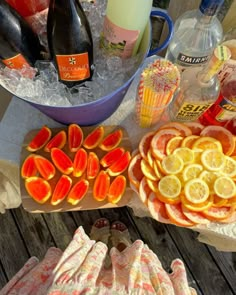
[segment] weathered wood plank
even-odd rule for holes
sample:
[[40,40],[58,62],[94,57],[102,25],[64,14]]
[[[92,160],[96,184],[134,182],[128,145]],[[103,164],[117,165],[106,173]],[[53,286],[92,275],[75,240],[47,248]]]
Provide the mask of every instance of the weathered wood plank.
[[207,248],[204,244],[197,241],[196,239],[197,233],[189,229],[183,228],[179,228],[173,225],[166,226],[168,231],[182,255],[183,259],[185,263],[191,271],[195,279],[199,284],[204,295],[219,294],[229,295],[233,294],[231,289],[227,282],[224,278],[215,261],[213,261],[212,257]]
[[8,211],[4,214],[0,214],[1,233],[0,234],[0,258],[1,264],[5,271],[8,280],[15,275],[15,274],[24,264],[28,259],[30,255],[25,247],[24,241],[23,241],[21,236],[15,224],[11,211]]
[[72,212],[72,214],[76,222],[77,226],[77,227],[82,226],[87,234],[89,234],[91,229],[91,227],[95,220],[101,217],[99,210],[85,210],[87,211],[82,211]]
[[8,281],[7,276],[6,278],[5,272],[1,264],[1,260],[0,263],[0,291],[1,289]]
[[[182,254],[176,246],[174,242],[166,229],[165,225],[158,222],[151,218],[146,217],[144,218],[140,218],[136,216],[132,215],[132,217],[138,230],[140,234],[141,238],[158,257],[162,264],[164,269],[169,272],[172,272],[170,267],[171,263],[174,259],[179,258],[183,260]],[[205,294],[201,292],[198,283],[195,279],[194,275],[186,264],[186,269],[190,285],[197,290],[198,294]],[[132,209],[128,209],[131,215],[132,213]]]
[[67,212],[62,212],[60,213],[42,214],[43,217],[47,224],[48,229],[50,232],[57,247],[63,250],[66,248],[71,241],[74,233],[77,227],[75,222],[71,213]]
[[209,250],[209,251],[213,257],[214,260],[217,264],[223,274],[225,278],[228,282],[232,289],[233,290],[235,290],[235,295],[236,293],[236,253],[234,252],[222,252],[218,251],[213,247],[207,246]]
[[44,220],[40,214],[32,214],[25,211],[22,206],[21,207],[13,210],[12,211],[22,236],[24,240],[25,246],[29,252],[30,256],[35,256],[40,259],[42,259],[46,253],[49,247],[55,246],[55,244]]

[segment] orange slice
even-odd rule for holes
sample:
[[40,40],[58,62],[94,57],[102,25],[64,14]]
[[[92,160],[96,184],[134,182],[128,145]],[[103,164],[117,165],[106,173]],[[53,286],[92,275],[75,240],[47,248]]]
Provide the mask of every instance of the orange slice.
[[197,140],[195,139],[201,138],[197,135],[191,135],[186,137],[182,140],[181,145],[181,147],[187,147],[192,149],[193,143]]
[[86,150],[82,148],[80,148],[76,153],[73,162],[73,176],[78,177],[80,177],[85,171],[87,167],[87,162],[88,162],[87,158],[88,158]]
[[187,200],[183,193],[182,195],[181,193],[180,198],[182,202],[183,206],[192,211],[197,212],[202,212],[203,210],[207,210],[208,208],[212,206],[213,202],[213,195],[210,195],[210,196],[205,202],[197,204],[195,204]]
[[51,158],[54,164],[61,173],[64,174],[68,175],[69,174],[73,171],[73,164],[71,160],[67,154],[63,151],[60,149],[56,148],[52,148],[51,151]]
[[110,184],[110,176],[105,171],[101,170],[95,180],[93,187],[93,196],[95,200],[100,201],[104,201],[106,198],[109,190]]
[[148,197],[147,204],[149,211],[152,217],[156,220],[163,223],[169,224],[170,222],[170,220],[168,216],[166,211],[165,204],[156,198],[156,196],[154,192],[150,193]]
[[108,193],[108,202],[111,203],[115,204],[119,202],[123,195],[125,191],[126,187],[126,180],[125,176],[121,175],[118,175],[112,182],[109,188]]
[[170,122],[166,123],[158,129],[162,129],[173,128],[179,131],[181,136],[185,137],[191,135],[192,135],[192,133],[191,129],[184,124],[179,122]]
[[144,159],[147,159],[147,154],[150,148],[152,137],[153,139],[154,133],[155,132],[149,132],[145,134],[142,138],[139,144],[139,151],[141,155]]
[[59,131],[53,138],[51,138],[44,148],[45,153],[46,152],[50,152],[53,147],[57,147],[57,148],[61,149],[65,146],[67,139],[66,132],[63,130]]
[[141,154],[136,154],[131,160],[128,169],[128,177],[130,182],[137,188],[138,188],[142,179],[144,175],[141,169],[141,162],[143,158],[142,158]]
[[35,176],[33,177],[27,178],[25,181],[25,187],[29,195],[37,202],[41,204],[45,203],[51,196],[51,187],[49,183],[44,179],[40,177]]
[[83,132],[79,125],[75,124],[70,124],[68,128],[68,143],[69,149],[71,152],[75,152],[79,150],[82,144],[83,140]]
[[97,147],[99,145],[103,138],[104,134],[104,128],[103,126],[99,126],[87,135],[83,142],[83,146],[88,149],[93,149]]
[[172,223],[176,224],[175,225],[187,227],[191,227],[195,225],[195,223],[194,223],[184,215],[182,209],[181,204],[172,204],[174,205],[169,204],[165,204],[166,211],[168,216]]
[[140,183],[139,190],[139,196],[141,200],[144,204],[146,204],[149,194],[152,192],[148,184],[148,179],[147,181],[146,177],[143,177],[143,178]]
[[223,127],[221,126],[210,125],[210,126],[205,127],[201,132],[200,136],[207,136],[212,137],[216,139],[221,142],[224,154],[227,155],[231,155],[233,152],[235,148],[235,143],[234,138],[232,133]]
[[99,159],[96,153],[92,152],[89,152],[88,158],[87,161],[87,179],[90,180],[95,178],[98,174],[100,170],[100,166]]
[[151,191],[155,192],[159,192],[158,187],[158,182],[156,181],[154,181],[145,177],[147,184],[151,190]]
[[125,150],[125,149],[121,147],[118,147],[108,152],[101,158],[100,163],[104,168],[111,166],[114,162],[115,162],[124,154]]
[[159,189],[156,193],[156,197],[162,202],[168,204],[177,204],[181,203],[181,200],[179,196],[175,198],[168,198],[162,195],[159,191]]
[[151,141],[151,145],[152,155],[156,158],[160,160],[162,160],[166,155],[166,146],[168,142],[170,139],[175,137],[176,136],[180,136],[180,132],[177,130],[173,128],[165,128],[167,129],[163,129],[156,132]]
[[117,147],[120,143],[122,139],[123,135],[123,131],[120,129],[118,129],[111,133],[106,136],[99,145],[100,148],[104,151],[109,151]]
[[205,126],[198,122],[185,122],[184,124],[191,130],[193,135],[200,135],[200,134],[204,127]]
[[142,159],[140,164],[141,166],[142,173],[148,178],[152,180],[156,180],[158,179],[153,168],[150,165],[145,159]]
[[202,136],[197,139],[196,139],[192,145],[192,149],[200,149],[204,150],[209,149],[216,149],[222,152],[223,150],[222,145],[220,141],[212,137],[206,136]]
[[80,180],[74,184],[67,197],[67,202],[74,206],[78,204],[85,196],[87,192],[89,187],[89,183],[88,180],[84,179],[82,179]]
[[50,203],[54,206],[58,205],[59,204],[65,199],[69,192],[72,184],[72,181],[70,177],[66,175],[62,175],[57,182],[54,190],[52,196]]
[[116,176],[122,173],[128,168],[131,157],[130,152],[128,151],[126,151],[119,159],[110,166],[106,170],[110,176]]
[[23,178],[27,178],[32,177],[37,175],[37,168],[35,164],[34,157],[34,155],[29,155],[24,161],[21,168],[21,177]]
[[51,131],[47,126],[43,126],[37,133],[30,142],[26,148],[28,151],[33,152],[34,152],[40,149],[45,146],[50,139],[51,137],[52,132]]
[[221,207],[227,205],[228,201],[227,199],[224,199],[216,195],[214,195],[214,201],[212,206],[215,207]]
[[44,179],[49,180],[51,179],[55,176],[56,170],[54,166],[49,160],[44,157],[39,155],[35,155],[34,158],[35,164],[37,169],[40,174]]
[[168,141],[168,142],[166,146],[166,154],[168,155],[172,154],[175,149],[181,146],[182,140],[183,142],[183,137],[181,136],[177,136],[172,138]]

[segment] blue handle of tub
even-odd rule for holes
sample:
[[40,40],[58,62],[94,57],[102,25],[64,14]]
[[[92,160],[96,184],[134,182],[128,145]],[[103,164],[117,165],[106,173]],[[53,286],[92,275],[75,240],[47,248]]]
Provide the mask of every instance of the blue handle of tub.
[[151,16],[157,16],[163,18],[164,18],[167,23],[168,27],[168,34],[166,38],[162,44],[158,47],[152,50],[149,50],[148,55],[149,56],[151,56],[162,50],[167,47],[173,35],[174,29],[174,25],[172,20],[168,14],[166,12],[158,10],[152,10],[151,12]]

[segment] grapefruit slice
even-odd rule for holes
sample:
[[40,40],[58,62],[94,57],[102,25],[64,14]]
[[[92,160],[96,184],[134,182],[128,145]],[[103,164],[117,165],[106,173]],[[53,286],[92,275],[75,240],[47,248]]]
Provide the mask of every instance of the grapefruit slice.
[[44,179],[40,177],[35,176],[33,177],[27,178],[25,181],[25,187],[28,193],[34,200],[40,204],[42,204],[46,202],[51,196],[51,187],[47,180]]
[[71,152],[75,152],[78,151],[82,144],[83,140],[83,132],[79,125],[75,124],[70,124],[68,128],[68,143],[69,149]]
[[184,124],[191,130],[193,135],[200,135],[200,134],[204,127],[205,126],[198,122],[185,122]]
[[153,156],[158,159],[161,160],[166,156],[166,148],[167,144],[170,139],[181,135],[181,133],[177,130],[173,128],[165,128],[167,129],[163,129],[156,132],[151,141],[151,148]]
[[59,131],[53,138],[51,138],[44,148],[45,153],[46,152],[50,152],[53,147],[58,147],[56,148],[62,149],[65,145],[67,140],[67,136],[65,131],[63,130]]
[[184,124],[185,123],[175,122],[169,122],[167,123],[166,123],[159,128],[159,130],[164,129],[174,128],[175,129],[179,131],[181,136],[184,137],[191,135],[192,135],[192,133],[191,129]]
[[104,151],[109,151],[117,147],[120,143],[122,139],[123,135],[123,131],[120,129],[118,129],[111,133],[106,136],[99,145],[100,148]]
[[216,139],[221,142],[224,154],[227,155],[231,155],[233,152],[235,148],[235,143],[233,135],[230,131],[221,126],[210,125],[210,126],[205,127],[201,132],[200,136],[207,136],[212,137]]
[[213,207],[213,206],[205,210],[201,213],[209,219],[213,221],[219,221],[230,217],[234,212],[234,208],[230,207],[223,206],[221,207]]
[[70,177],[66,175],[62,175],[57,182],[54,190],[52,196],[50,203],[54,206],[58,205],[59,204],[65,199],[69,192],[72,184],[72,181]]
[[168,224],[171,223],[171,222],[167,214],[166,209],[164,203],[157,199],[155,193],[153,193],[153,192],[149,194],[147,204],[148,204],[148,208],[151,215],[154,219],[160,222]]
[[151,141],[154,135],[154,132],[149,132],[145,134],[142,138],[139,144],[139,151],[142,157],[147,160],[147,155],[150,147]]
[[185,216],[191,221],[196,224],[208,224],[210,222],[202,213],[198,212],[191,211],[182,205],[182,211]]
[[166,211],[169,218],[173,224],[180,226],[187,227],[191,227],[195,225],[195,223],[193,222],[183,214],[182,208],[181,204],[165,204]]
[[140,183],[144,175],[141,169],[141,162],[143,158],[142,157],[139,153],[133,157],[130,162],[128,169],[128,177],[130,182],[137,188],[139,188]]
[[34,152],[41,149],[41,148],[45,146],[50,139],[52,134],[51,130],[45,125],[40,129],[30,142],[26,148],[28,151],[33,152]]

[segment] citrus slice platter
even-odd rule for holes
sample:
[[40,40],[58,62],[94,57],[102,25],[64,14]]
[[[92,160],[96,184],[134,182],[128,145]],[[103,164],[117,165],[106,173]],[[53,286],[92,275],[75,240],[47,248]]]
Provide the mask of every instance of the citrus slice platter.
[[150,213],[153,218],[161,222],[174,224],[178,226],[189,227],[203,226],[210,222],[231,223],[236,221],[236,136],[226,129],[220,126],[204,126],[196,122],[189,123],[169,122],[157,128],[157,130],[146,133],[140,141],[137,152],[132,158],[128,170],[128,175],[132,188],[137,194]]
[[21,171],[20,187],[23,207],[27,212],[36,213],[85,210],[120,207],[127,205],[133,195],[128,183],[127,169],[131,156],[131,143],[127,132],[124,127],[112,125],[81,127],[76,124],[72,124],[64,128],[51,128],[44,126],[40,129],[36,130],[32,130],[26,134],[22,147],[21,156]]

